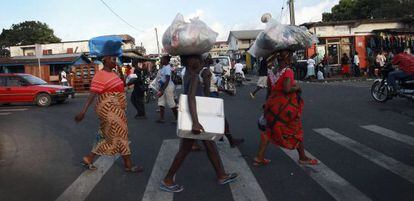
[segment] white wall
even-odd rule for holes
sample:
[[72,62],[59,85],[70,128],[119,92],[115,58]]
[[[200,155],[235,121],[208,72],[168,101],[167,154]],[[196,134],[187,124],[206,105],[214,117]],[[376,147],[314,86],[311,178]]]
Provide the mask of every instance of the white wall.
[[332,25],[328,26],[322,26],[312,27],[308,30],[314,34],[316,32],[317,37],[332,37],[345,36],[361,34],[367,34],[372,33],[373,30],[390,29],[400,28],[404,28],[404,25],[402,23],[394,22],[389,22],[387,23],[371,23],[361,24],[355,27],[351,27],[351,25],[340,25],[336,26]]
[[[60,43],[44,44],[40,45],[42,50],[47,50],[51,49],[52,50],[52,54],[66,54],[68,48],[73,48],[73,53],[76,53],[89,52],[89,50],[88,41],[78,41],[74,42],[66,42]],[[33,47],[33,53],[35,50],[35,45],[31,45],[27,46],[14,46],[10,47],[10,51],[11,57],[20,56],[25,56],[24,53],[23,49],[29,47]],[[134,48],[134,44],[130,43],[127,43],[122,46],[123,49],[132,49]],[[26,53],[28,52],[27,50]]]

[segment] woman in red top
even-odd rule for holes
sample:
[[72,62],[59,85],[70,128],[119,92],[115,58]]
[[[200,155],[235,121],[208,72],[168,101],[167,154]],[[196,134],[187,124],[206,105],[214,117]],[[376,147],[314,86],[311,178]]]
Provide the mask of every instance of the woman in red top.
[[124,162],[125,171],[130,172],[141,172],[143,167],[133,166],[130,156],[131,152],[129,146],[127,120],[125,111],[126,109],[126,94],[124,88],[125,87],[124,83],[113,70],[116,66],[116,56],[105,56],[103,59],[104,68],[95,75],[91,84],[90,94],[86,103],[81,112],[75,117],[75,121],[78,123],[82,121],[89,107],[97,96],[96,111],[100,121],[100,127],[99,131],[102,136],[98,143],[88,155],[84,157],[82,162],[84,166],[92,170],[97,168],[92,164],[96,155],[107,155],[112,156],[119,153],[122,157]]
[[276,54],[279,66],[276,70],[276,74],[271,71],[268,76],[268,90],[267,101],[264,110],[264,116],[266,120],[266,131],[262,135],[259,150],[254,160],[254,165],[267,165],[271,160],[265,159],[264,155],[269,142],[287,149],[296,149],[299,154],[299,163],[305,165],[314,165],[319,164],[317,160],[307,157],[304,150],[303,139],[303,131],[301,117],[303,105],[303,101],[300,96],[301,88],[295,83],[293,70],[291,69],[292,53],[291,51],[281,51]]

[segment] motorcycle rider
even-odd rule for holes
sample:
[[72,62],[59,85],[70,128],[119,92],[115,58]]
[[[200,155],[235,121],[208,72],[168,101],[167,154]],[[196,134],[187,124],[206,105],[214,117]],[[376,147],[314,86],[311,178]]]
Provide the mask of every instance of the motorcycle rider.
[[216,63],[214,67],[214,70],[213,71],[216,77],[217,81],[217,86],[221,87],[222,76],[225,70],[224,69],[222,63],[221,65],[219,58],[218,60],[217,58]]
[[245,78],[245,76],[243,70],[243,64],[240,63],[240,60],[238,60],[234,67],[235,69],[235,74],[240,73],[242,76],[244,80]]
[[414,76],[414,56],[411,55],[403,51],[403,49],[398,49],[396,53],[398,54],[393,58],[392,63],[394,65],[398,65],[399,69],[389,73],[388,78],[388,83],[391,88],[393,94],[394,94],[398,93],[398,89],[396,87],[396,79],[401,80],[410,77]]

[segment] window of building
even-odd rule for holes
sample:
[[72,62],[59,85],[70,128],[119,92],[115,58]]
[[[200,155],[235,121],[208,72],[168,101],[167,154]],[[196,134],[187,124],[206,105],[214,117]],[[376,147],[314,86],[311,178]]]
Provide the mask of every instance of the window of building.
[[45,49],[47,50],[43,50],[43,54],[46,55],[51,55],[52,54],[52,50],[50,49]]

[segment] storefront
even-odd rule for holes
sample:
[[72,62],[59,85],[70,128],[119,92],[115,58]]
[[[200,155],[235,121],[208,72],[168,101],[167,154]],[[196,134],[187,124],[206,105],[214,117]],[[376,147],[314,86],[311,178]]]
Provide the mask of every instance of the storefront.
[[365,71],[369,65],[368,58],[373,56],[380,51],[390,51],[398,47],[405,48],[409,48],[413,50],[414,40],[413,34],[412,21],[402,20],[352,20],[354,21],[330,22],[319,22],[302,24],[309,29],[309,31],[318,36],[319,42],[315,45],[307,50],[306,53],[307,59],[317,53],[320,61],[325,55],[329,55],[331,68],[334,74],[339,74],[341,69],[341,57],[345,54],[352,59],[357,51],[360,62],[360,68]]

